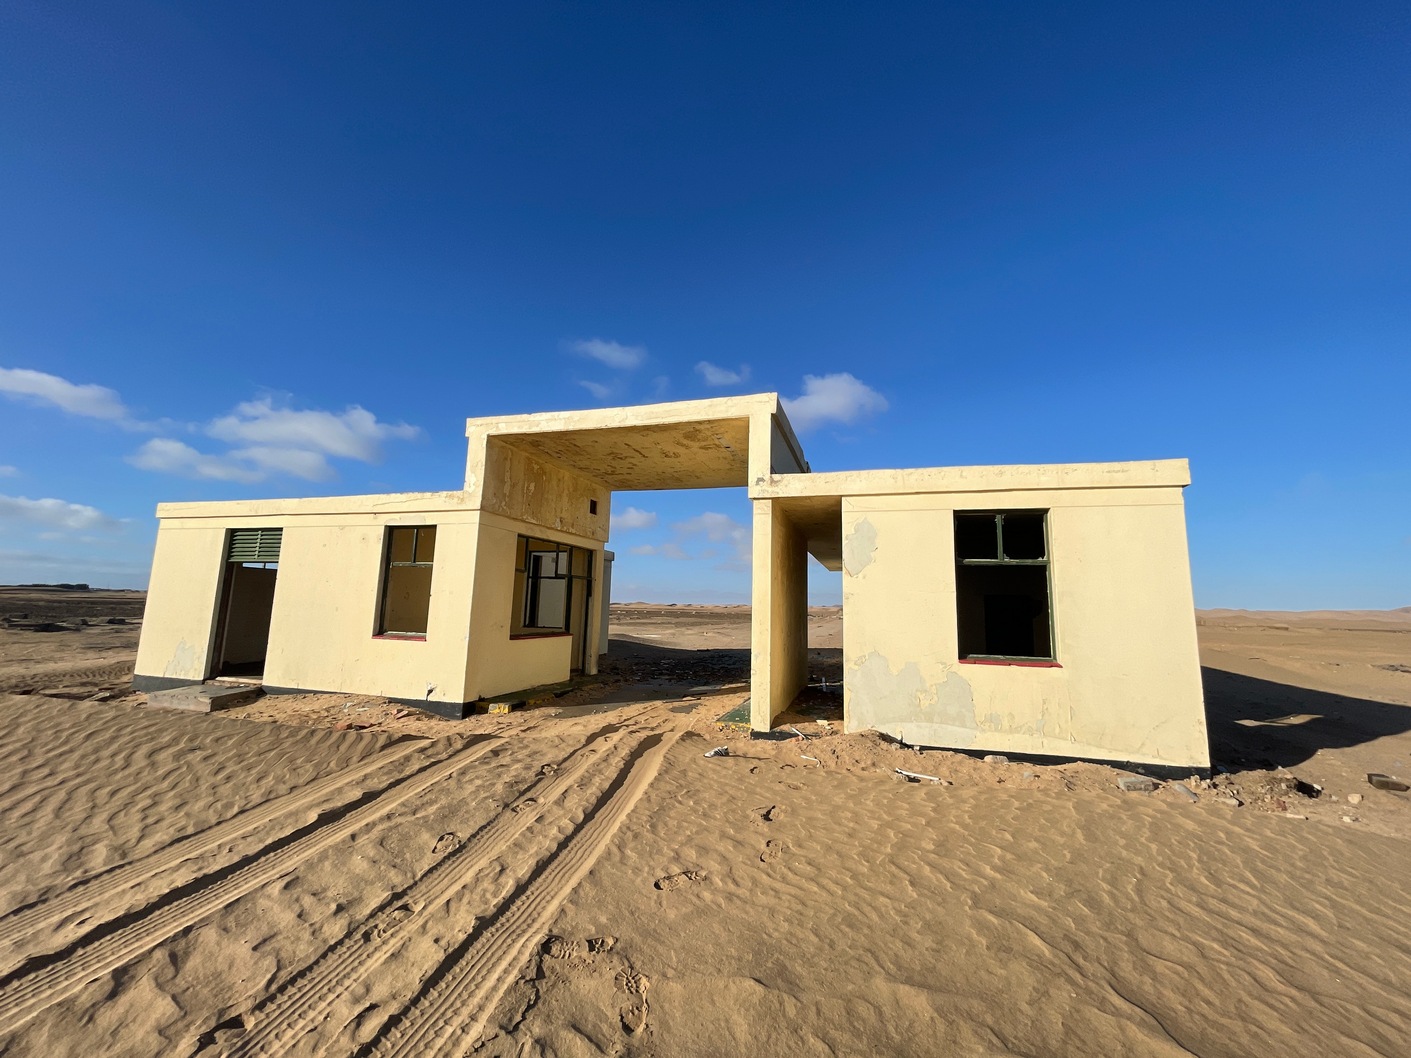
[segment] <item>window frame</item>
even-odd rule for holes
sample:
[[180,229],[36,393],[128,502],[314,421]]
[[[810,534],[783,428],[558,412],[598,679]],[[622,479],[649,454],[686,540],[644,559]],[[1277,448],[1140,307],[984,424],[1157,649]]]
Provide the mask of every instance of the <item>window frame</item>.
[[[959,662],[969,664],[1009,665],[1025,667],[1060,668],[1057,646],[1055,609],[1053,589],[1050,523],[1051,508],[997,508],[993,509],[957,509],[952,512],[952,547],[956,566],[989,567],[1043,567],[1045,571],[1045,593],[1049,651],[1047,656],[974,653],[965,654],[960,651],[960,590],[957,576],[956,656]],[[1014,559],[1004,556],[1004,518],[1011,515],[1039,515],[1043,536],[1043,557],[1035,559]],[[956,546],[957,524],[962,517],[978,517],[989,515],[995,519],[995,558],[961,558]]]
[[[438,526],[434,524],[388,525],[384,531],[376,623],[373,638],[413,641],[425,641],[429,632],[431,599],[434,585],[434,564]],[[387,608],[392,569],[409,567],[431,570],[427,586],[427,629],[420,631],[396,630],[387,628]],[[396,533],[412,530],[411,561],[398,561],[393,559],[393,544]],[[430,558],[424,561],[419,560],[422,546],[422,534],[423,530],[431,530]]]
[[[591,599],[594,550],[543,537],[520,533],[516,535],[510,640],[572,636],[574,604],[580,590]],[[531,605],[538,600],[533,586],[547,580],[565,581],[562,624],[557,625],[529,624]],[[531,555],[552,554],[559,556],[554,564],[566,571],[549,577],[530,575]],[[588,572],[582,574],[574,572],[580,552],[585,556],[584,566]],[[540,619],[536,611],[535,620]]]

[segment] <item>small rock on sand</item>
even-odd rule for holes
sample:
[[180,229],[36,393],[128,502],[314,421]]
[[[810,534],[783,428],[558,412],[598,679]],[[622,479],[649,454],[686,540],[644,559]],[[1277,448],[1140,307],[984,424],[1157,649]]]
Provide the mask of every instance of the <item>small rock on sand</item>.
[[983,762],[987,764],[1005,764],[1009,763],[1007,756],[993,754],[983,756]]
[[1153,792],[1158,786],[1153,779],[1143,776],[1124,776],[1118,779],[1117,785],[1123,792]]
[[1360,794],[1349,794],[1346,799],[1348,804],[1355,805],[1359,805],[1363,800],[1363,796]]

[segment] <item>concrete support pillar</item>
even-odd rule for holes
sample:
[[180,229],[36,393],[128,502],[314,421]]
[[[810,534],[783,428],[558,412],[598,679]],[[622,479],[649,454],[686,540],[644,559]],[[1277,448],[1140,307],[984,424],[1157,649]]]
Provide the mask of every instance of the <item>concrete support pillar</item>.
[[772,499],[754,500],[753,537],[751,723],[754,731],[770,730],[775,716],[784,711],[807,682],[807,557],[805,536]]

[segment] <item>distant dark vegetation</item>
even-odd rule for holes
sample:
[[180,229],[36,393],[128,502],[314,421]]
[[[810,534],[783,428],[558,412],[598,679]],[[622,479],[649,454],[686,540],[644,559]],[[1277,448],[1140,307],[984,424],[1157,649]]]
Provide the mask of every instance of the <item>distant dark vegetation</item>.
[[91,590],[90,585],[86,583],[34,583],[28,584],[15,585],[15,587],[28,588],[69,590],[80,591],[87,591]]

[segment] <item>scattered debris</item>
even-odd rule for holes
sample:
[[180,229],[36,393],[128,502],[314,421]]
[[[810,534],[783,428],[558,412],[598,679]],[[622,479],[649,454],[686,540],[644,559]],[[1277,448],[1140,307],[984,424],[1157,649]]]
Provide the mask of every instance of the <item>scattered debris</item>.
[[819,763],[822,767],[822,761],[817,758],[813,757],[803,754],[801,754],[802,759]]
[[1403,673],[1411,673],[1411,665],[1392,663],[1394,664],[1379,664],[1374,667],[1388,671]]
[[1381,773],[1368,773],[1367,780],[1370,785],[1377,789],[1396,792],[1403,792],[1411,790],[1407,783]]
[[1346,797],[1347,803],[1354,806],[1361,804],[1363,800],[1363,795],[1359,794],[1351,794]]
[[1343,822],[1348,823],[1355,823],[1359,822],[1358,817],[1345,815],[1341,817]]
[[708,758],[715,757],[722,757],[730,755],[730,751],[728,746],[718,746],[704,753],[703,756]]
[[1192,803],[1198,802],[1198,795],[1183,782],[1174,782],[1169,784],[1168,788],[1174,791],[1188,801]]
[[801,739],[806,741],[810,740],[811,736],[806,735],[795,726],[791,725],[789,729]]
[[1118,779],[1117,785],[1123,792],[1154,792],[1157,788],[1157,783],[1151,778],[1144,776],[1124,776]]
[[913,782],[927,780],[933,783],[940,783],[941,779],[938,777],[912,772],[900,768],[896,768],[896,773]]

